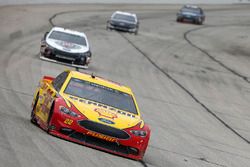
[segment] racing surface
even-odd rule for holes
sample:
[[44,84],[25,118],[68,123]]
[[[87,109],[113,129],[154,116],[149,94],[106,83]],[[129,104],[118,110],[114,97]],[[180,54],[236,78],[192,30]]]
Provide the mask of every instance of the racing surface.
[[[65,167],[92,166],[147,167],[248,167],[250,163],[250,73],[249,69],[250,63],[250,5],[203,5],[207,17],[204,25],[200,26],[187,23],[176,23],[176,13],[181,5],[93,5],[38,5],[6,6],[0,7],[0,18],[1,22],[0,35],[0,156],[1,166],[15,167],[24,166],[53,167],[58,166]],[[44,75],[56,76],[65,69],[79,70],[71,67],[40,60],[38,55],[40,47],[40,40],[44,32],[48,31],[53,25],[61,26],[85,32],[88,37],[93,55],[92,62],[87,70],[80,70],[86,72],[95,74],[131,86],[134,92],[144,119],[151,127],[151,138],[147,152],[141,162],[131,160],[76,144],[51,136],[29,122],[30,116],[32,96],[40,78]],[[138,35],[106,30],[106,21],[115,10],[136,12],[140,21],[140,27]]]

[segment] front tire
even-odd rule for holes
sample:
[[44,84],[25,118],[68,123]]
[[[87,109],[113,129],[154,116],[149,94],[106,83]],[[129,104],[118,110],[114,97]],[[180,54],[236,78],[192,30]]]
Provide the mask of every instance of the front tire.
[[133,33],[136,35],[138,35],[138,30],[137,30]]
[[47,121],[47,131],[45,132],[49,133],[51,129],[51,120],[53,115],[54,109],[54,101],[51,107]]
[[37,94],[34,105],[33,106],[31,113],[31,117],[30,120],[33,124],[37,124],[37,121],[35,117],[35,113],[36,109],[39,96],[39,94]]
[[202,25],[202,19],[200,18],[199,17],[196,21],[196,22],[198,25]]
[[177,17],[176,21],[179,22],[183,22],[183,19],[178,17]]

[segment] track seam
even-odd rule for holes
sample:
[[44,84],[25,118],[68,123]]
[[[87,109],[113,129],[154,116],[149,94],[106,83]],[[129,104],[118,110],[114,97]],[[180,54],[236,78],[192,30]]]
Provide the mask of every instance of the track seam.
[[203,108],[210,114],[214,117],[220,122],[227,128],[233,132],[236,135],[248,144],[250,144],[250,141],[244,137],[235,130],[218,116],[204,104],[195,97],[194,94],[193,94],[179,82],[169,74],[160,67],[145,53],[139,48],[131,41],[124,35],[120,33],[119,33],[123,38],[127,40],[129,44],[130,44],[150,62],[153,66],[165,75],[165,76],[171,80],[183,90],[197,103]]
[[[200,30],[205,28],[214,27],[219,27],[221,26],[204,26],[199,28],[193,29],[192,29],[188,31],[185,32],[183,38],[184,36],[184,38],[189,44],[190,45],[200,51],[208,57],[213,61],[217,63],[224,68],[233,74],[239,77],[245,81],[245,82],[250,83],[250,80],[247,79],[249,78],[245,76],[234,70],[223,63],[219,60],[218,60],[207,52],[206,50],[201,48],[193,43],[188,37],[188,33],[189,34],[192,32]],[[233,26],[231,25],[222,25],[221,27],[226,26]]]
[[197,160],[205,162],[211,164],[222,167],[228,167],[225,165],[210,161],[203,157],[197,157],[188,155],[183,153],[179,153],[174,151],[172,151],[165,149],[161,148],[151,145],[149,145],[151,148],[162,151],[167,152],[173,154],[177,154],[175,155],[181,156],[185,158],[184,161],[187,161],[186,157],[187,158]]

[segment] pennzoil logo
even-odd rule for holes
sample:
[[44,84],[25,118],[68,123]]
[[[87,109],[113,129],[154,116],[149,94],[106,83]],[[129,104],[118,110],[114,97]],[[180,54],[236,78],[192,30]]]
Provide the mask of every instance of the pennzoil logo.
[[114,118],[117,118],[117,114],[107,110],[100,108],[95,108],[94,111],[98,113],[99,117],[103,117],[108,118],[114,120]]
[[116,138],[110,137],[105,135],[90,131],[88,131],[87,134],[88,135],[98,138],[111,142],[116,142]]

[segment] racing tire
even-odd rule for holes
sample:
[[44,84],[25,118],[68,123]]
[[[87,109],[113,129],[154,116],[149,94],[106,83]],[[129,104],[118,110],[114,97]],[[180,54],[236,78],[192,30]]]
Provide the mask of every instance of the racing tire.
[[138,35],[138,28],[134,33],[134,35]]
[[176,21],[179,22],[183,22],[183,18],[177,18]]
[[85,66],[87,63],[87,59],[85,55],[84,57],[79,60],[78,63],[81,65]]
[[31,123],[35,124],[36,126],[37,122],[37,121],[35,117],[35,113],[34,113],[36,109],[37,104],[39,96],[39,94],[37,94],[34,105],[33,106],[31,113],[31,118],[30,119]]
[[46,131],[48,133],[49,133],[51,129],[50,122],[51,124],[51,119],[53,115],[54,109],[54,102],[53,102],[50,110],[47,122],[47,127],[48,127]]
[[196,20],[196,24],[201,25],[202,25],[202,20],[203,19],[199,18]]

